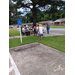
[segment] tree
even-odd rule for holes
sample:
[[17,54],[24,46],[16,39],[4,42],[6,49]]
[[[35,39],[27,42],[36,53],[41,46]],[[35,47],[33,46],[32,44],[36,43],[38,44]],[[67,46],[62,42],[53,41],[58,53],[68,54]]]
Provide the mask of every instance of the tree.
[[23,12],[17,12],[17,8],[18,9],[17,5],[11,2],[11,0],[9,0],[9,25],[14,24],[18,23],[17,22],[17,18],[19,18],[22,13]]
[[[64,10],[59,10],[58,12],[53,14],[48,14],[44,12],[46,11],[39,11],[39,14],[37,11],[37,22],[49,20],[54,20],[58,19],[63,18],[65,17],[65,13]],[[25,23],[33,22],[32,18],[33,19],[32,17],[32,13],[28,13],[24,16]],[[25,18],[26,16],[28,19]],[[23,22],[23,17],[22,20]],[[29,20],[31,21],[28,21]]]
[[52,15],[51,13],[49,19],[52,20]]
[[20,16],[20,19],[22,19],[22,23],[25,23],[27,19],[26,20],[26,16]]
[[11,25],[11,17],[9,15],[9,25]]
[[27,23],[29,23],[33,21],[33,18],[32,13],[27,13],[26,15],[27,19]]
[[14,9],[14,4],[10,2],[9,3],[9,25],[13,24],[12,23],[12,22],[13,16],[12,18],[13,13],[12,9]]
[[37,22],[44,21],[44,16],[45,12],[43,11],[37,11]]
[[42,16],[41,21],[45,21],[43,17]]
[[39,15],[37,15],[37,22],[40,22],[41,18],[41,16]]
[[[35,26],[37,21],[37,10],[44,10],[45,9],[45,10],[49,10],[55,12],[57,9],[58,5],[60,8],[62,8],[62,6],[64,5],[64,1],[61,0],[12,0],[16,2],[18,8],[24,8],[25,10],[30,9],[32,11],[32,14],[33,14],[33,24]],[[55,10],[55,11],[54,11]]]
[[44,14],[44,19],[45,21],[49,20],[49,15],[47,13],[45,16]]

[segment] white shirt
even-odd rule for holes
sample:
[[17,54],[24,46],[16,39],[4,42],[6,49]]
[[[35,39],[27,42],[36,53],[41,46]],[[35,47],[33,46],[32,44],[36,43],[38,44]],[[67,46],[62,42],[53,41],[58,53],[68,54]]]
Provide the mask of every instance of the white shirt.
[[43,27],[39,27],[39,33],[43,34]]

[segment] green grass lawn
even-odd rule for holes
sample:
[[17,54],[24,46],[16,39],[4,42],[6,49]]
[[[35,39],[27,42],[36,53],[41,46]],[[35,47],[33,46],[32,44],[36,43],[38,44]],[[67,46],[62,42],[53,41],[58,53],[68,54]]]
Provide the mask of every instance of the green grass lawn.
[[24,37],[22,38],[22,42],[21,44],[20,38],[9,39],[9,48],[18,46],[26,44],[33,43],[37,41],[38,40],[38,36],[33,37],[35,36],[30,36],[28,37]]
[[65,52],[65,35],[61,35],[59,36],[53,36],[45,37],[44,36],[43,41],[38,41],[43,44],[54,48],[59,50],[63,52]]
[[19,36],[20,35],[20,31],[17,31],[20,29],[9,28],[9,35],[10,37],[12,33],[14,36]]
[[65,52],[65,35],[61,35],[59,36],[55,36],[43,37],[43,40],[38,40],[38,36],[34,36],[24,37],[22,39],[22,43],[20,42],[20,38],[9,39],[9,48],[18,46],[27,44],[31,43],[38,42],[43,44],[54,48],[59,50],[63,52]]

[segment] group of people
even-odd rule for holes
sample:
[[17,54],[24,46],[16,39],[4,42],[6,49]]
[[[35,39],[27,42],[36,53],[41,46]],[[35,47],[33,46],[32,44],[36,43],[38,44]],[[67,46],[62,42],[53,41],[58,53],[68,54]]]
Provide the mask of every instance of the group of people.
[[[39,24],[38,30],[35,25],[34,27],[34,37],[36,33],[36,36],[38,31],[38,33],[39,40],[42,40],[43,33],[44,31],[44,27],[43,29],[42,24]],[[46,24],[47,26],[46,25],[47,33],[48,35],[49,33],[50,25]]]
[[25,31],[23,33],[22,29],[22,25],[21,28],[21,32],[23,36],[24,34],[28,36],[29,35],[30,37],[30,32],[26,26],[25,27]]
[[[38,34],[39,40],[42,40],[43,32],[44,32],[44,28],[43,28],[41,23],[40,25],[39,23],[38,28],[35,26],[33,27],[34,31],[34,36]],[[23,31],[22,32],[21,30],[22,34],[27,34],[28,32],[30,35],[30,30],[29,32],[26,26],[25,27],[25,33]],[[50,25],[46,24],[47,26],[46,25],[47,33],[47,35],[48,33],[49,35]],[[21,29],[22,31],[22,27]]]

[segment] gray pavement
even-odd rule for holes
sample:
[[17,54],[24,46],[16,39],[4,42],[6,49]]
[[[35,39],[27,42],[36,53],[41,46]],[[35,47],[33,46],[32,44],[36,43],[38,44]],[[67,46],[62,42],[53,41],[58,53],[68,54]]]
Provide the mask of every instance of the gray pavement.
[[65,29],[61,28],[52,28],[49,30],[49,34],[47,34],[47,31],[45,27],[45,31],[44,35],[45,37],[50,36],[61,35],[65,35]]
[[51,32],[63,34],[65,35],[65,29],[63,28],[54,28],[56,29],[52,28],[51,27],[50,32]]
[[[50,47],[46,46],[42,44],[39,45],[35,46],[37,47],[33,47],[32,48],[24,49],[24,48],[19,51],[15,52],[14,49],[15,48],[10,48],[9,51],[12,57],[13,58],[16,65],[21,75],[65,75],[65,53]],[[12,71],[11,70],[10,75],[14,75],[15,75],[13,71]],[[25,47],[23,46],[25,45],[21,46],[21,47]],[[14,47],[16,48],[20,47],[18,46],[19,47]],[[26,44],[25,46],[27,46]],[[11,73],[13,72],[13,74]]]

